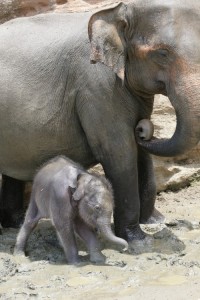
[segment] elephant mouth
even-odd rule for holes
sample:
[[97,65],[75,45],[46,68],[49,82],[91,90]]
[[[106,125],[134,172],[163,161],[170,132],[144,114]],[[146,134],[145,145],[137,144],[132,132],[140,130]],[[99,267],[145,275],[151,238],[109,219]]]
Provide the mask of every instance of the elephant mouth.
[[[168,95],[166,85],[163,81],[159,80],[155,80],[157,79],[153,80],[152,85],[151,87],[147,87],[141,86],[138,84],[134,85],[133,89],[132,87],[131,89],[131,93],[135,94],[140,97],[146,98],[150,98],[154,97],[155,94],[162,94],[166,96]],[[130,89],[130,86],[127,81],[127,88]]]

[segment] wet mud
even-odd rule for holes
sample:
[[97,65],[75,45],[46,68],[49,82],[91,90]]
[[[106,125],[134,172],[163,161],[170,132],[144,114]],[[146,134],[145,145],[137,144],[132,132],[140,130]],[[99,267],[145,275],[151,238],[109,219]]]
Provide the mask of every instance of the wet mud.
[[42,220],[30,237],[27,246],[27,257],[14,257],[12,254],[18,229],[3,229],[0,238],[0,299],[57,299],[61,300],[80,299],[94,300],[101,299],[118,299],[179,300],[200,300],[200,182],[194,182],[191,186],[177,192],[164,192],[157,196],[156,206],[167,218],[165,224],[151,225],[143,225],[143,228],[151,237],[146,244],[136,243],[131,251],[121,253],[111,245],[105,243],[103,252],[107,259],[104,265],[91,264],[83,244],[79,242],[80,253],[82,261],[78,266],[67,265],[65,259],[63,251],[58,242],[55,231],[48,220]]

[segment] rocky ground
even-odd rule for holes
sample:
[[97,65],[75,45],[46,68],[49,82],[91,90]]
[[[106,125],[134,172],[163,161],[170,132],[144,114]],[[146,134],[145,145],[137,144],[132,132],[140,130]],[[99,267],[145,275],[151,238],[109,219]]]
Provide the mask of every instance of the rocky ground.
[[54,230],[48,221],[42,220],[28,241],[26,258],[14,257],[12,252],[18,230],[10,229],[3,229],[0,238],[0,299],[57,299],[62,300],[80,299],[94,300],[109,299],[116,300],[121,299],[176,300],[200,300],[200,258],[199,254],[200,248],[200,182],[194,180],[189,187],[176,192],[161,192],[157,198],[157,207],[166,217],[166,224],[143,226],[143,229],[153,236],[152,242],[144,247],[136,244],[133,253],[121,253],[111,245],[105,243],[103,253],[107,256],[106,265],[95,265],[90,263],[86,252],[82,244],[80,244],[80,253],[83,263],[79,266],[71,266],[66,264],[65,258],[62,250],[58,243],[56,235]]

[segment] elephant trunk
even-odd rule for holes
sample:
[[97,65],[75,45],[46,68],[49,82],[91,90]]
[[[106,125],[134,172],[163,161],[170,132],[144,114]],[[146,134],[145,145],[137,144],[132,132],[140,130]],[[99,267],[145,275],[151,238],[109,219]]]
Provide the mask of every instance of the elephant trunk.
[[176,129],[171,139],[158,139],[154,138],[149,141],[144,141],[139,138],[139,134],[136,128],[136,136],[138,144],[150,153],[156,155],[169,157],[183,154],[186,151],[196,146],[200,139],[200,76],[195,75],[182,78],[181,83],[171,90],[168,94],[170,101],[175,109],[177,121]]
[[128,243],[123,239],[115,236],[112,231],[109,223],[102,222],[98,222],[98,226],[101,236],[107,240],[108,241],[118,245],[123,248],[124,251],[128,249]]

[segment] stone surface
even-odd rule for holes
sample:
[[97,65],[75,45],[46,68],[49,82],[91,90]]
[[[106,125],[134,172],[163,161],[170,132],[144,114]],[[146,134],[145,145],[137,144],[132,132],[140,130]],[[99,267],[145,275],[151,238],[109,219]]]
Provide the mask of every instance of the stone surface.
[[[21,16],[28,16],[41,13],[54,12],[69,12],[97,10],[101,8],[106,8],[118,4],[120,0],[0,0],[0,23],[2,23],[13,18]],[[158,191],[169,189],[176,189],[189,184],[194,179],[200,176],[200,142],[199,146],[182,156],[174,158],[164,158],[154,157],[154,162],[156,173],[156,178]],[[155,125],[155,135],[158,137],[170,137],[173,133],[175,128],[176,120],[173,108],[166,97],[158,95],[155,100],[155,106],[152,120]],[[96,170],[102,172],[101,166],[97,166]],[[125,0],[122,2],[128,2],[131,0]]]
[[33,0],[35,1],[29,0],[3,0],[1,1],[0,2],[0,22],[2,23],[6,21],[17,17],[24,16],[28,16],[52,10],[54,5],[56,4],[56,0]]

